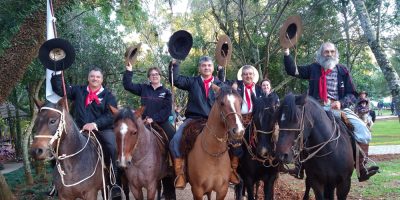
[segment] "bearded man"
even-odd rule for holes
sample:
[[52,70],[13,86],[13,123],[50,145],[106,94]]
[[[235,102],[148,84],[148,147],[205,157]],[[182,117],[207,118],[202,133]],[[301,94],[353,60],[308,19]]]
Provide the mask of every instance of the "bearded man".
[[[309,95],[313,97],[319,101],[325,110],[330,110],[332,106],[339,104],[343,105],[345,109],[354,103],[352,99],[356,100],[357,93],[353,84],[352,79],[347,68],[339,63],[339,54],[337,49],[333,43],[324,42],[316,53],[316,62],[309,65],[301,66],[297,66],[289,54],[289,49],[284,49],[284,63],[285,69],[288,74],[289,75],[308,80],[309,82],[309,87],[308,91]],[[360,182],[368,180],[372,176],[379,172],[379,167],[375,166],[367,167],[368,153],[369,141],[360,141],[355,137],[357,144],[352,147],[356,146],[365,153],[359,153],[359,176],[358,178]],[[300,163],[295,163],[296,169],[287,171],[291,174],[298,178],[302,179],[304,175]],[[354,127],[355,125],[351,121],[350,122]],[[358,152],[354,147],[353,151]],[[356,132],[354,134],[360,134],[362,133]],[[354,157],[356,163],[357,156]]]
[[329,107],[333,101],[343,101],[345,96],[351,96],[355,99],[357,94],[348,70],[345,66],[339,64],[339,54],[337,49],[333,43],[324,42],[316,53],[316,62],[309,65],[301,66],[296,67],[295,63],[289,54],[289,49],[284,49],[284,64],[287,74],[296,77],[309,80],[309,89],[308,91],[309,95],[320,101],[322,105]]

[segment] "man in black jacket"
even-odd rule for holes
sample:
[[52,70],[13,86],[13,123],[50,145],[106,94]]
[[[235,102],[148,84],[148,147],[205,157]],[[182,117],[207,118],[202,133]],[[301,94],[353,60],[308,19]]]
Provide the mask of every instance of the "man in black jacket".
[[[210,88],[212,83],[220,86],[221,82],[217,78],[213,76],[214,66],[211,57],[205,56],[200,58],[198,68],[200,75],[194,77],[190,77],[179,75],[180,67],[174,59],[170,65],[173,71],[173,81],[175,86],[180,89],[188,91],[188,99],[187,108],[185,114],[186,119],[182,125],[181,124],[170,143],[170,150],[174,160],[175,172],[177,177],[175,183],[175,187],[179,189],[184,189],[186,185],[186,180],[184,176],[184,162],[180,150],[180,141],[185,127],[192,119],[207,118],[215,99],[214,91]],[[169,79],[172,83],[171,74],[171,70],[169,70]]]
[[[66,85],[66,94],[68,98],[74,102],[74,119],[79,129],[86,132],[94,131],[102,146],[105,154],[104,159],[105,163],[109,165],[110,159],[113,165],[114,172],[117,179],[117,184],[119,184],[120,178],[119,180],[118,168],[115,162],[117,154],[116,149],[116,142],[113,130],[113,117],[109,109],[109,105],[117,107],[116,99],[110,91],[102,86],[103,80],[103,74],[100,68],[94,67],[89,71],[88,78],[88,85],[75,85],[77,86]],[[64,96],[62,85],[62,80],[60,75],[54,75],[51,80],[51,83],[53,91],[60,96]]]
[[[308,65],[301,66],[297,66],[289,54],[289,49],[284,49],[284,63],[285,69],[288,74],[289,75],[308,80],[309,82],[309,87],[308,91],[309,95],[313,97],[319,101],[326,111],[331,109],[331,104],[335,105],[339,101],[343,105],[349,104],[345,99],[356,99],[357,94],[348,69],[344,66],[339,64],[339,52],[333,43],[325,42],[321,46],[316,53],[316,62]],[[359,181],[365,181],[378,172],[379,167],[373,166],[369,168],[365,167],[368,149],[369,144],[365,144],[358,142],[359,147],[367,154],[360,153],[359,158],[360,159],[359,164],[360,174]],[[303,178],[303,173],[299,166],[296,166],[296,170],[289,172],[299,178]]]

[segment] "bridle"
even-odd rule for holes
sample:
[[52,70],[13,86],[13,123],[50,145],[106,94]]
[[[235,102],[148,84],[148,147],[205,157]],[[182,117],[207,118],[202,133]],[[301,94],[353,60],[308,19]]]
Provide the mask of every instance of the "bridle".
[[[65,154],[59,155],[59,150],[61,139],[63,133],[67,134],[66,130],[65,113],[64,109],[61,111],[57,109],[49,107],[41,107],[40,112],[43,110],[48,110],[56,112],[60,114],[60,121],[56,131],[54,135],[37,135],[33,138],[45,138],[49,139],[48,146],[53,157],[56,161],[56,166],[61,178],[62,184],[66,187],[70,187],[75,186],[87,180],[92,177],[96,173],[99,162],[101,162],[103,168],[104,168],[103,151],[101,146],[95,135],[91,130],[89,133],[88,138],[85,144],[81,149],[74,153],[67,155]],[[94,169],[92,173],[88,176],[74,183],[70,184],[65,184],[64,176],[66,175],[65,171],[62,168],[60,161],[73,157],[77,155],[83,151],[87,146],[91,138],[95,138],[94,139],[97,143],[97,149],[98,158]],[[57,140],[56,151],[53,147],[53,143]],[[103,188],[105,188],[104,176],[104,172],[102,173],[103,181]]]

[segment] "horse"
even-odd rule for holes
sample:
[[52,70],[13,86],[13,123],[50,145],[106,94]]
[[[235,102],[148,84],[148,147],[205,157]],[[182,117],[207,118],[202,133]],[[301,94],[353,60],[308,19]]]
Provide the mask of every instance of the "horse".
[[336,196],[338,200],[346,199],[351,186],[351,177],[354,167],[354,163],[351,136],[349,131],[339,118],[335,117],[332,112],[327,112],[321,107],[317,101],[305,95],[297,96],[292,94],[288,94],[279,108],[276,115],[279,126],[279,137],[276,146],[275,157],[284,163],[288,163],[294,160],[302,165],[306,173],[306,191],[302,199],[308,199],[309,186],[313,189],[316,199],[334,199],[334,191],[336,188]]
[[123,108],[120,110],[111,106],[109,107],[114,116],[114,131],[116,135],[118,155],[117,163],[124,168],[125,173],[128,180],[130,189],[136,199],[140,200],[144,199],[142,188],[147,189],[147,199],[151,200],[155,199],[160,180],[168,175],[168,159],[165,144],[168,141],[160,141],[152,131],[145,126],[144,122],[141,118],[141,114],[144,110],[144,107],[134,113],[130,108]]
[[[64,97],[55,104],[51,103],[44,104],[36,100],[35,103],[40,110],[34,124],[34,132],[36,135],[30,148],[31,155],[36,159],[41,160],[53,158],[56,160],[57,170],[53,170],[53,182],[58,192],[59,199],[63,200],[80,198],[87,200],[96,200],[99,190],[105,188],[103,181],[105,175],[102,173],[103,167],[101,157],[101,150],[98,142],[90,135],[81,134],[77,126],[70,115],[66,110],[66,98]],[[104,190],[104,197],[106,195]]]
[[251,123],[249,124],[250,128],[250,133],[246,133],[243,142],[243,156],[241,156],[239,163],[238,172],[244,183],[238,184],[235,188],[236,200],[242,199],[242,187],[245,186],[248,194],[247,199],[253,200],[254,199],[258,199],[256,193],[256,198],[254,198],[254,187],[255,183],[261,180],[264,182],[264,199],[274,199],[274,183],[278,176],[278,167],[279,163],[273,157],[275,124],[274,117],[275,112],[279,104],[278,96],[271,95],[267,97],[256,98],[253,94],[252,97],[252,101],[254,106],[253,111],[253,118]]
[[198,136],[194,139],[192,147],[186,156],[187,160],[187,170],[188,180],[191,186],[192,193],[195,200],[202,200],[205,194],[211,200],[211,192],[216,191],[216,200],[223,200],[228,192],[229,180],[231,169],[230,160],[228,152],[228,145],[237,146],[241,145],[241,143],[245,129],[242,123],[242,117],[240,112],[242,103],[242,99],[236,90],[233,89],[229,86],[225,85],[220,88],[213,84],[212,88],[216,93],[216,99],[212,107],[204,127]]

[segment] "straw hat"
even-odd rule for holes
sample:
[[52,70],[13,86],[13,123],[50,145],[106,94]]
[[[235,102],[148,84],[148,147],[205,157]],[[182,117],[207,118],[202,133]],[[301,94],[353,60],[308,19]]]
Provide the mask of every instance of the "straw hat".
[[218,64],[218,65],[226,67],[225,65],[227,65],[230,61],[232,53],[232,44],[230,39],[227,35],[223,35],[219,37],[217,44],[215,53],[216,61]]
[[290,16],[284,23],[280,29],[279,33],[279,37],[280,45],[284,48],[288,48],[292,47],[297,43],[301,36],[303,31],[302,23],[301,18],[300,16]]

